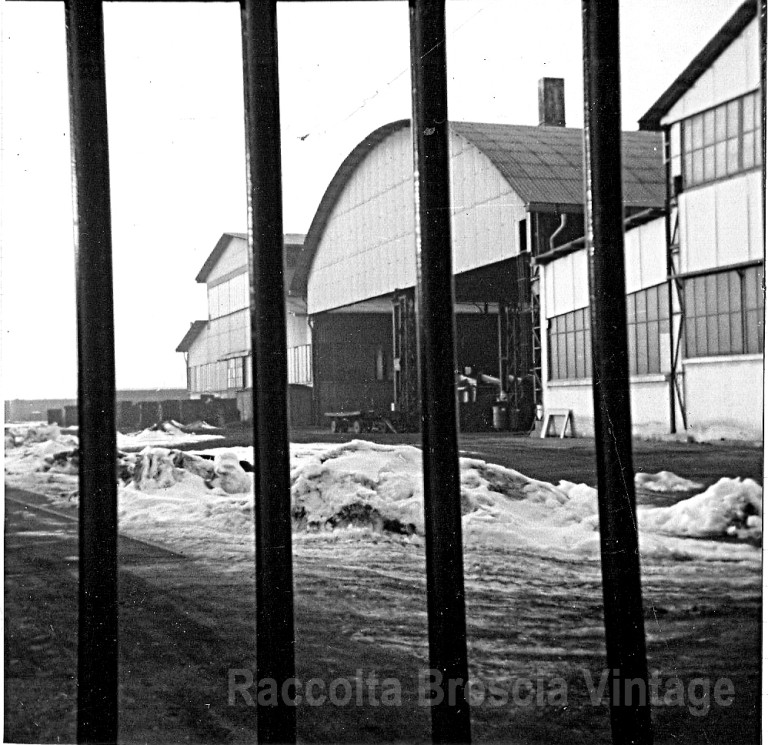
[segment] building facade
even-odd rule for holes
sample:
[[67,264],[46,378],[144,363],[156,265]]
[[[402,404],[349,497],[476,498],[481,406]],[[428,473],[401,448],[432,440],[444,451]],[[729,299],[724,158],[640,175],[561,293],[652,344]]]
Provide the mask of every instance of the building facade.
[[[459,404],[476,404],[484,383],[488,387],[483,396],[484,418],[464,417],[470,426],[489,426],[494,399],[509,401],[511,428],[526,430],[532,426],[536,405],[544,403],[547,363],[546,317],[541,315],[541,299],[546,291],[538,260],[553,255],[583,235],[582,131],[564,126],[562,81],[544,80],[544,87],[555,83],[555,111],[542,111],[540,127],[461,122],[450,123],[452,220],[452,256],[455,275],[455,312],[458,384],[470,386]],[[385,125],[369,135],[345,159],[323,197],[309,231],[290,288],[292,295],[306,298],[314,339],[315,409],[319,412],[362,408],[394,409],[417,418],[414,292],[416,274],[411,123],[405,120]],[[656,132],[636,132],[623,134],[625,204],[627,216],[645,215],[651,209],[663,215],[665,188],[662,137]]]
[[663,131],[668,165],[667,240],[673,315],[673,344],[677,359],[672,373],[676,379],[677,421],[693,431],[713,428],[759,436],[762,431],[763,393],[765,228],[763,199],[764,173],[762,96],[760,74],[760,37],[755,3],[745,2],[712,40],[671,85],[640,121],[641,129]]
[[[642,118],[639,131],[622,133],[628,340],[633,424],[643,433],[722,431],[724,436],[761,436],[764,317],[763,131],[758,23],[754,1],[747,0]],[[565,127],[562,80],[541,80],[539,127],[462,122],[450,123],[452,226],[452,258],[455,275],[456,368],[462,422],[488,427],[492,404],[504,401],[510,414],[500,425],[524,431],[533,427],[536,410],[570,409],[576,435],[593,434],[588,256],[584,240],[583,132]],[[323,413],[368,408],[400,412],[418,421],[415,297],[416,271],[412,138],[408,119],[380,126],[349,153],[325,191],[303,244],[287,241],[288,338],[289,382],[310,388],[315,422],[321,422]],[[194,324],[180,347],[188,356],[190,394],[236,395],[250,388],[246,246],[244,237],[226,233],[197,277],[209,287],[209,319]],[[465,417],[466,403],[482,407],[484,419]]]
[[[247,236],[237,233],[224,233],[196,277],[196,282],[207,285],[208,319],[193,322],[175,351],[184,353],[187,370],[188,395],[193,398],[208,396],[237,399],[242,419],[251,419],[252,362],[251,357],[249,275],[249,255]],[[299,298],[286,298],[286,314],[289,382],[293,388],[292,403],[295,421],[309,420],[309,412],[303,411],[312,395],[307,389],[312,386],[311,335],[304,301]],[[304,235],[288,234],[285,238],[285,282],[290,282],[303,241]]]

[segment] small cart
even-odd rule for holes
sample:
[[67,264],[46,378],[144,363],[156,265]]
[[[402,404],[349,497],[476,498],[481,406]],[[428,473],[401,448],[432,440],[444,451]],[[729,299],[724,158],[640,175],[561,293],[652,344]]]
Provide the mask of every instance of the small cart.
[[395,428],[389,419],[373,410],[360,410],[337,412],[327,412],[323,415],[329,419],[331,432],[336,433],[351,432],[355,434],[360,434],[364,432],[396,432]]

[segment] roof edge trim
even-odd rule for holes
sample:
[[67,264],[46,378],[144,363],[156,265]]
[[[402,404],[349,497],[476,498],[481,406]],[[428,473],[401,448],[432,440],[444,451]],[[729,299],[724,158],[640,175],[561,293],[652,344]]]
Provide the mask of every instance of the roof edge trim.
[[661,118],[670,110],[741,33],[755,17],[757,4],[754,0],[745,0],[730,18],[648,110],[638,121],[639,130],[657,130],[661,128]]

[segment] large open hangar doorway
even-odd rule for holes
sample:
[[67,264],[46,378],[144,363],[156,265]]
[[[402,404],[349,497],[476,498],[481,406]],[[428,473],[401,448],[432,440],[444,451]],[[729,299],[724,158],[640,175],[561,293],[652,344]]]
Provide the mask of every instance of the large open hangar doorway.
[[[414,311],[414,288],[406,288],[388,296],[380,297],[318,314],[312,317],[315,410],[322,424],[325,413],[370,410],[381,412],[395,412],[403,426],[417,428],[419,415],[416,360],[416,332]],[[465,379],[496,376],[499,368],[498,331],[498,302],[482,297],[478,300],[457,303],[455,318],[457,333],[457,372],[466,371]],[[490,402],[487,415],[477,421],[490,426]],[[494,397],[498,387],[492,385]]]

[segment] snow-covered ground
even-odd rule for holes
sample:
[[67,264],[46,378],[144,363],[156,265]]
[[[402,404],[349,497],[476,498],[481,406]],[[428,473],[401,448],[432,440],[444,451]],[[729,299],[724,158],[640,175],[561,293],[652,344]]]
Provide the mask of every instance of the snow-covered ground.
[[[139,450],[149,446],[160,446],[171,447],[186,444],[204,442],[225,438],[222,434],[215,434],[216,428],[204,422],[199,422],[186,428],[177,422],[167,421],[139,432],[125,434],[117,431],[117,448],[127,451]],[[49,441],[57,442],[72,435],[62,435],[59,425],[37,422],[5,424],[5,440],[6,448],[26,444]],[[195,434],[184,430],[192,428],[202,430],[214,430],[212,434]],[[68,432],[77,431],[76,427],[67,428]],[[76,436],[71,442],[77,443]]]
[[[251,474],[246,471],[253,460],[253,448],[214,449],[191,454],[149,444],[139,453],[123,454],[120,459],[119,515],[121,532],[203,559],[251,556],[253,544]],[[420,449],[410,446],[355,441],[341,445],[315,444],[291,446],[291,509],[297,541],[377,540],[421,542],[423,534],[423,499]],[[514,470],[473,458],[461,459],[461,502],[465,544],[591,560],[598,558],[599,542],[596,492],[592,487],[563,481],[556,485],[532,479]],[[638,507],[641,550],[644,556],[676,561],[693,559],[759,562],[762,531],[762,488],[751,479],[723,478],[702,492],[702,486],[663,470],[658,474],[637,474],[637,489],[670,494],[670,505]],[[72,503],[77,493],[76,465],[71,457],[78,440],[54,429],[30,428],[21,444],[6,446],[6,481],[11,485],[45,493],[61,507]],[[681,500],[680,494],[688,492],[693,496]]]

